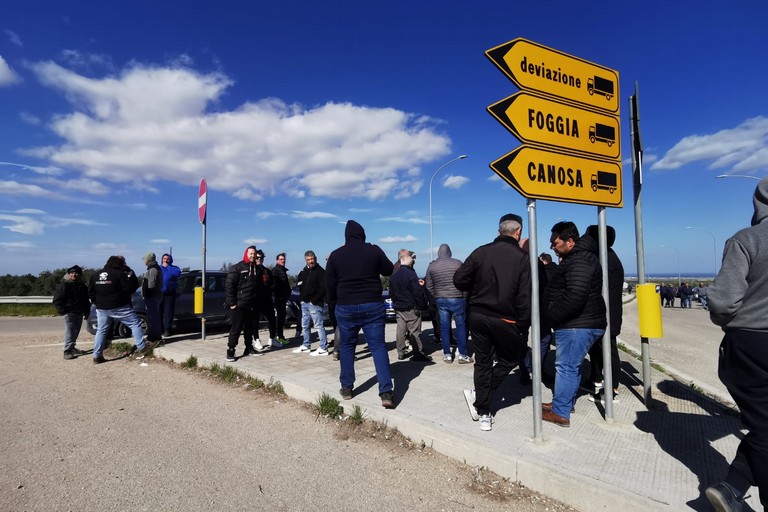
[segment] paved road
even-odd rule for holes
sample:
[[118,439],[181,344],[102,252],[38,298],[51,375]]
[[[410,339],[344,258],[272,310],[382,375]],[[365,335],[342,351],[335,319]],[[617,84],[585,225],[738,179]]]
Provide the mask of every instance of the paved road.
[[[678,380],[694,383],[722,401],[733,402],[717,375],[718,353],[723,334],[721,329],[709,321],[709,312],[695,304],[693,309],[671,308],[662,308],[663,338],[649,340],[649,351],[651,360],[671,369]],[[637,315],[637,302],[633,301],[624,305],[624,313],[622,331],[619,337],[623,342],[639,351],[641,347]]]
[[[130,358],[96,366],[88,356],[63,362],[60,343],[61,319],[0,319],[0,440],[0,510],[50,511],[57,510],[100,511],[156,510],[250,511],[371,510],[414,511],[514,510],[535,512],[571,510],[538,494],[517,488],[515,499],[500,500],[469,490],[474,477],[471,468],[436,453],[404,448],[396,442],[361,439],[331,422],[317,420],[307,406],[269,394],[232,387],[151,359],[147,365]],[[92,343],[91,335],[82,335],[81,349]]]

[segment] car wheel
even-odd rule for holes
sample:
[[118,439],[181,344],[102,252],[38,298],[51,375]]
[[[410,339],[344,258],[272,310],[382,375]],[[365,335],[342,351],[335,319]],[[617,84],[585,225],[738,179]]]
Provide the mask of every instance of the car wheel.
[[[132,337],[132,332],[130,328],[123,323],[119,322],[117,328],[117,335],[121,338],[128,338]],[[139,314],[139,318],[141,322],[142,331],[146,335],[148,327],[146,317],[145,315]]]

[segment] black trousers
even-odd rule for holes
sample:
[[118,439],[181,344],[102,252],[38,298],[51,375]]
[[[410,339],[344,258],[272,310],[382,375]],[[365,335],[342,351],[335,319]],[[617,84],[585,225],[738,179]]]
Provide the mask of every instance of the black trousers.
[[[472,336],[475,352],[474,381],[476,400],[474,405],[480,415],[489,414],[492,395],[493,391],[500,385],[503,380],[517,365],[525,351],[526,341],[520,333],[515,324],[502,319],[488,316],[474,311],[469,319],[469,326]],[[495,354],[497,361],[496,365],[493,364]]]
[[768,509],[768,421],[768,331],[728,330],[725,334],[720,346],[719,366],[718,374],[741,411],[741,419],[744,425],[749,431],[741,442],[735,459],[731,465],[727,482],[732,483],[740,478],[744,481],[759,488],[761,505]]
[[240,333],[243,331],[245,347],[252,347],[253,330],[254,320],[258,326],[258,310],[252,305],[238,305],[235,309],[231,310],[231,318],[232,322],[228,338],[228,348],[233,349],[237,346]]
[[[591,379],[593,383],[603,381],[603,349],[602,342],[603,338],[601,338],[593,344],[589,351],[591,371]],[[614,336],[610,336],[610,344],[612,384],[614,389],[618,389],[621,366],[621,362],[618,351],[617,344],[617,338]]]
[[277,337],[285,339],[284,333],[284,329],[286,316],[286,310],[287,298],[274,298],[274,307],[276,315],[276,333]]

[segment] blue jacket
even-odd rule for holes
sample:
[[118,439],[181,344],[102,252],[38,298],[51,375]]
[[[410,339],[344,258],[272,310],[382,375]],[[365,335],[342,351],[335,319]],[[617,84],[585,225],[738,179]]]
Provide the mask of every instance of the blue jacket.
[[176,293],[177,285],[177,281],[181,273],[180,267],[173,265],[172,255],[168,254],[163,254],[163,257],[168,256],[169,260],[169,264],[166,268],[161,266],[162,276],[162,291],[163,295],[171,295]]
[[418,278],[415,272],[411,267],[401,266],[392,276],[389,283],[390,295],[395,311],[423,310],[427,309],[426,299]]

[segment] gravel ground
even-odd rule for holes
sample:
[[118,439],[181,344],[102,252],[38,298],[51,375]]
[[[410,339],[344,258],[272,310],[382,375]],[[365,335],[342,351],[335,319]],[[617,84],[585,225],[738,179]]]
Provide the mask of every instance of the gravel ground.
[[[311,407],[265,391],[221,382],[198,370],[190,370],[150,358],[146,363],[128,357],[95,366],[88,355],[72,361],[64,361],[55,319],[0,319],[0,411],[0,510],[17,511],[203,510],[332,511],[388,509],[394,511],[562,511],[575,510],[481,470],[411,444],[406,438],[369,422],[353,429],[348,423],[318,417]],[[81,333],[80,348],[90,348],[93,338]]]

